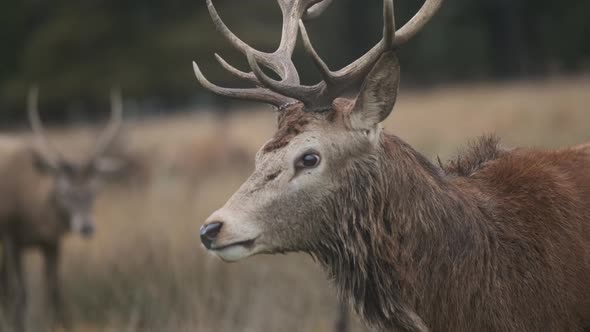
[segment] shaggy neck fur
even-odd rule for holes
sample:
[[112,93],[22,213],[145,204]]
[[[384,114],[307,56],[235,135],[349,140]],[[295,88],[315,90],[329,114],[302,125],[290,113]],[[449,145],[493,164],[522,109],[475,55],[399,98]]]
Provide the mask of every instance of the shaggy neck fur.
[[[474,299],[487,281],[474,282],[474,276],[485,276],[492,265],[490,252],[494,242],[484,222],[485,216],[474,198],[461,193],[447,178],[443,170],[432,164],[408,145],[395,137],[382,134],[379,151],[353,161],[343,169],[343,177],[348,180],[331,202],[326,203],[326,218],[340,222],[329,222],[321,243],[310,251],[322,263],[335,281],[342,296],[351,301],[361,317],[373,327],[381,331],[426,331],[440,326],[453,327],[453,322],[438,321],[437,308],[444,307],[450,318],[462,321],[459,316],[469,314],[464,307],[474,303],[449,302],[449,294],[460,299]],[[471,288],[466,285],[477,285]]]

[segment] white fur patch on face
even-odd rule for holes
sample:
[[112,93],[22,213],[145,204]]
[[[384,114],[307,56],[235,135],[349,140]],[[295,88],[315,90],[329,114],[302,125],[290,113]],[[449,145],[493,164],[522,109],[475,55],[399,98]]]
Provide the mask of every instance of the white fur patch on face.
[[251,249],[246,248],[245,246],[239,245],[235,245],[218,250],[212,249],[211,251],[223,260],[227,262],[235,262],[246,258],[250,256],[254,253]]

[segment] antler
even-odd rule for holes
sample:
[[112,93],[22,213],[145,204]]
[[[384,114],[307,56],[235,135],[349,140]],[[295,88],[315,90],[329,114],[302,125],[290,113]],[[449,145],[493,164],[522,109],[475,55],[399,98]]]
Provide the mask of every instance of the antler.
[[303,18],[305,20],[312,20],[320,16],[327,8],[332,2],[332,0],[324,0],[310,7]]
[[[252,89],[231,89],[219,87],[209,82],[202,74],[197,65],[193,63],[197,78],[204,87],[218,94],[235,98],[263,101],[279,107],[298,101],[305,103],[307,111],[322,110],[330,107],[334,99],[341,95],[345,90],[363,80],[380,57],[386,52],[402,45],[418,33],[437,11],[443,0],[427,0],[419,11],[406,25],[396,32],[395,24],[393,0],[384,0],[384,28],[382,40],[364,55],[349,65],[337,71],[331,71],[314,49],[302,20],[317,18],[333,0],[278,0],[283,14],[283,30],[280,47],[273,53],[264,53],[250,47],[233,34],[221,20],[210,0],[207,0],[208,7],[216,27],[230,42],[233,46],[246,55],[252,72],[248,73],[241,71],[230,65],[217,55],[217,59],[224,68],[239,78],[255,83],[259,87]],[[320,72],[323,81],[311,86],[301,85],[297,71],[291,58],[296,41],[298,31],[300,29],[305,49]],[[259,64],[271,69],[280,76],[282,80],[276,80],[265,74]]]
[[123,122],[123,101],[121,93],[119,89],[112,89],[110,94],[111,112],[111,117],[108,125],[99,138],[96,144],[96,146],[91,156],[91,161],[95,161],[104,154],[115,140],[121,129]]
[[[41,153],[48,163],[53,166],[57,167],[64,158],[50,142],[46,134],[40,118],[38,107],[38,90],[37,86],[33,86],[29,91],[27,99],[29,121]],[[91,155],[90,161],[94,162],[104,153],[116,138],[122,126],[123,116],[123,101],[119,90],[113,89],[111,92],[111,118],[108,126],[102,133],[97,142],[96,146]]]
[[29,122],[35,138],[36,144],[38,148],[38,153],[40,153],[47,163],[54,167],[58,167],[59,164],[63,157],[55,147],[51,143],[47,136],[41,121],[39,113],[38,104],[39,88],[35,85],[30,88],[27,97],[27,106]]
[[[282,84],[299,85],[300,81],[298,73],[291,58],[296,44],[298,32],[298,23],[300,19],[318,16],[327,6],[331,0],[277,0],[283,16],[283,24],[281,41],[276,51],[269,53],[257,50],[243,42],[223,23],[211,0],[207,0],[208,9],[217,30],[239,51],[249,57],[255,58],[257,62],[274,71],[281,79]],[[216,58],[225,69],[239,78],[249,80],[260,87],[249,89],[237,89],[223,88],[213,84],[206,79],[197,64],[193,62],[194,70],[198,80],[203,86],[213,92],[224,96],[265,102],[280,107],[285,104],[296,102],[294,98],[263,88],[259,79],[254,74],[241,71],[230,65],[216,53]]]

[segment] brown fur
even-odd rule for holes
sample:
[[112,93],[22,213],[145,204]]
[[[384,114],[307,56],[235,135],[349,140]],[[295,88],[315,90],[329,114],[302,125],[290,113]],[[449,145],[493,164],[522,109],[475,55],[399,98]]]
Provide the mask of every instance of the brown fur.
[[24,283],[22,260],[22,250],[32,245],[40,246],[46,260],[46,265],[48,289],[52,292],[51,296],[55,295],[55,301],[58,302],[57,268],[58,247],[56,242],[67,229],[67,225],[58,221],[57,214],[50,209],[51,205],[48,199],[51,186],[50,179],[42,177],[36,172],[33,166],[33,155],[29,147],[17,141],[4,138],[0,143],[0,172],[2,180],[0,184],[0,234],[2,238],[2,298],[6,314],[16,331],[25,330],[24,321],[26,302],[26,289]]
[[30,248],[40,248],[45,262],[45,273],[48,295],[55,318],[66,327],[69,325],[62,309],[58,273],[59,267],[61,239],[71,230],[72,211],[57,202],[66,194],[59,194],[58,182],[63,181],[61,187],[76,188],[72,192],[67,194],[69,201],[78,206],[76,211],[87,217],[90,212],[94,194],[90,189],[90,183],[97,174],[87,163],[77,164],[63,161],[59,170],[46,170],[42,164],[36,149],[27,143],[3,136],[0,140],[0,199],[0,235],[2,243],[2,253],[1,294],[6,316],[16,331],[25,331],[26,288],[22,260],[23,252]]
[[306,111],[302,103],[297,103],[290,105],[290,107],[283,110],[278,114],[278,128],[273,138],[263,147],[263,152],[268,153],[284,147],[294,138],[303,133],[308,125],[318,118],[329,123],[344,122],[344,116],[353,104],[349,99],[339,98],[334,101],[332,109],[321,112],[310,112]]
[[[301,105],[280,116],[278,132],[258,156],[256,171],[224,207],[207,220],[224,222],[223,229],[216,239],[221,245],[255,238],[254,245],[233,254],[222,251],[224,259],[233,260],[256,253],[307,252],[318,260],[334,280],[343,298],[350,301],[366,323],[377,331],[512,331],[588,331],[590,323],[590,144],[554,151],[500,148],[498,139],[492,136],[480,138],[446,165],[438,167],[400,139],[377,130],[355,125],[351,101],[340,100],[331,111],[305,112]],[[306,170],[307,174],[291,173],[292,158],[311,147],[318,147],[324,158],[324,168]]]
[[360,315],[379,331],[536,331],[582,331],[590,326],[590,154],[590,148],[576,148],[553,151],[526,150],[501,151],[495,138],[484,138],[441,171],[397,137],[383,135],[377,163],[371,158],[359,159],[341,170],[348,180],[341,192],[323,204],[333,224],[322,232],[323,241],[308,250],[325,265],[345,297],[352,301]]
[[[5,198],[0,205],[0,223],[2,233],[15,232],[23,245],[35,245],[53,242],[69,229],[66,220],[56,220],[60,214],[51,203],[51,195],[54,179],[50,176],[40,174],[34,167],[34,155],[33,148],[15,141],[9,151],[3,149],[0,170],[2,174],[2,182],[0,182],[0,197]],[[23,223],[15,223],[16,219],[22,219]]]
[[441,165],[448,174],[453,174],[459,176],[469,176],[478,170],[482,168],[489,162],[498,158],[506,152],[499,147],[499,139],[492,135],[489,136],[483,136],[477,140],[469,144],[468,148],[461,152],[453,159],[448,162],[447,165]]
[[312,107],[306,110],[302,104],[294,104],[280,116],[278,133],[256,157],[256,170],[223,207],[212,214],[202,229],[201,240],[205,246],[226,261],[235,261],[261,253],[307,252],[319,261],[334,280],[343,298],[349,300],[366,323],[378,331],[528,332],[539,331],[590,331],[590,144],[554,151],[527,149],[503,150],[495,137],[483,137],[446,165],[436,166],[399,138],[383,133],[379,126],[393,110],[399,85],[399,63],[394,52],[385,52],[374,65],[364,82],[355,102],[337,101],[332,109],[320,112]]
[[273,139],[265,145],[264,152],[270,152],[281,148],[287,145],[290,141],[292,139],[304,131],[305,127],[310,121],[309,117],[313,117],[313,114],[305,112],[301,103],[297,103],[288,109],[281,111],[278,116],[278,130]]

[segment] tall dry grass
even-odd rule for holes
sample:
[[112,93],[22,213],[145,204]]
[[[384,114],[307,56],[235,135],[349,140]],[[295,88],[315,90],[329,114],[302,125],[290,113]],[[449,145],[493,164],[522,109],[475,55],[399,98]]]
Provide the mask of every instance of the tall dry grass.
[[[129,147],[140,152],[150,166],[150,178],[145,185],[109,186],[100,197],[97,208],[98,233],[94,239],[86,241],[73,237],[67,239],[62,270],[66,302],[77,331],[330,331],[336,314],[335,292],[320,269],[307,257],[298,255],[256,257],[237,264],[225,264],[205,253],[199,244],[198,229],[204,219],[235,191],[251,170],[252,163],[220,157],[219,151],[246,151],[252,159],[254,151],[272,135],[275,120],[269,111],[238,112],[221,127],[211,115],[203,114],[137,122],[128,124]],[[590,78],[577,78],[532,82],[446,87],[417,92],[402,92],[396,110],[384,125],[388,131],[395,133],[432,158],[440,154],[443,159],[453,154],[459,145],[483,133],[496,132],[506,145],[554,147],[590,141]],[[32,303],[29,323],[36,331],[44,325],[39,259],[32,254],[29,265]],[[56,141],[66,152],[79,151],[92,140],[86,129],[73,129],[52,133]],[[221,136],[227,138],[221,146],[217,145]],[[363,330],[356,322],[354,330]]]

